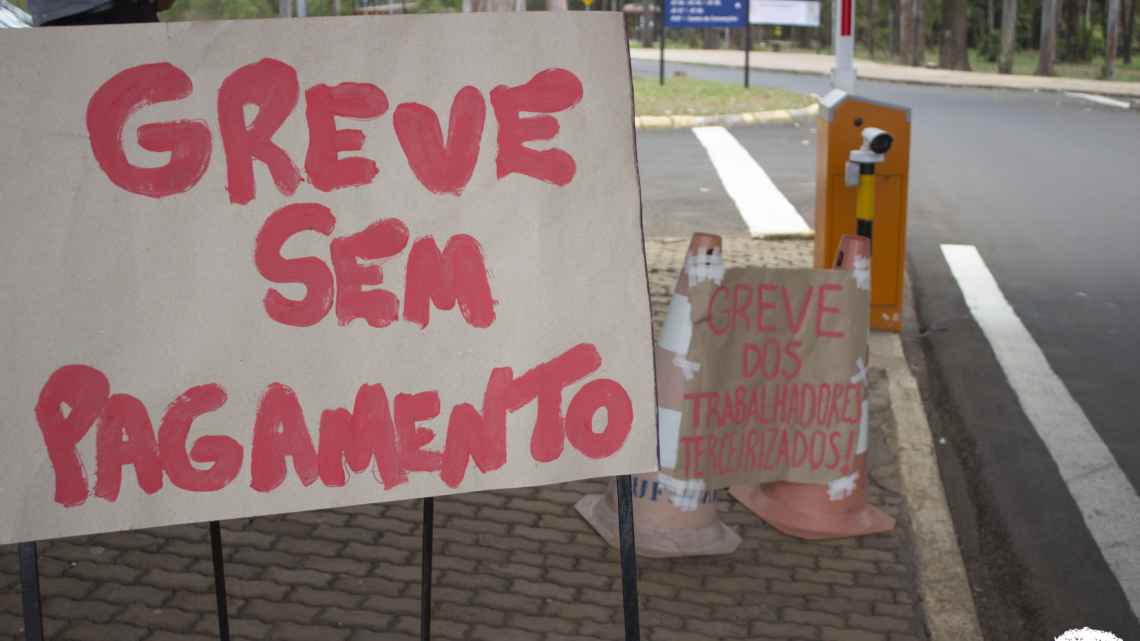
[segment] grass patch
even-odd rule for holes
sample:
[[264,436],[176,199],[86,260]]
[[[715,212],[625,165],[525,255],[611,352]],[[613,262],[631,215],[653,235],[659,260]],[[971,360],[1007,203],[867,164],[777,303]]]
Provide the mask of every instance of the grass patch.
[[753,87],[746,89],[740,84],[698,80],[686,77],[667,78],[664,86],[659,85],[656,78],[633,78],[636,115],[719,115],[801,108],[809,106],[814,101],[808,96],[798,92],[766,87]]

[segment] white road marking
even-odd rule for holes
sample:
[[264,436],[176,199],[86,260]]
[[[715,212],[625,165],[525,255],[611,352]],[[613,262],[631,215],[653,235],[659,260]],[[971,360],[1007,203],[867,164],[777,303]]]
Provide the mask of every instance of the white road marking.
[[1082,98],[1096,103],[1119,108],[1127,109],[1131,109],[1131,103],[1103,96],[1082,93],[1070,92],[1065,92],[1066,95]]
[[773,235],[806,234],[812,232],[802,217],[738,140],[722,126],[696,127],[692,130],[706,150],[726,190],[737,206],[753,237],[760,238]]
[[942,245],[941,249],[976,321],[983,331],[1023,409],[1050,452],[1095,541],[1126,595],[1134,615],[1140,616],[1140,499],[1109,450],[1063,383],[1051,368],[1042,352],[1004,297],[998,285],[974,245]]

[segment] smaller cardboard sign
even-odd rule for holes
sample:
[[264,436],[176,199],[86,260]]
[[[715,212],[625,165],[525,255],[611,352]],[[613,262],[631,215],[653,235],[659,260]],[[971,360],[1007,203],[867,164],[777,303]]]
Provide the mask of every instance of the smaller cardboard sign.
[[820,27],[820,2],[799,0],[750,0],[749,19],[750,24],[765,24],[816,27]]
[[701,480],[705,489],[782,480],[823,485],[848,473],[854,456],[866,450],[866,350],[868,338],[869,284],[850,271],[795,269],[739,268],[727,270],[721,281],[707,280],[690,289],[693,331],[685,362],[684,400],[674,477]]

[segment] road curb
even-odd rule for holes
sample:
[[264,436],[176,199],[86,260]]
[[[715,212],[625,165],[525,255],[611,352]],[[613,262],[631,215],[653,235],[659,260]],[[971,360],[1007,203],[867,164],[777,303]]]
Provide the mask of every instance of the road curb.
[[891,407],[897,424],[898,452],[903,493],[907,498],[915,544],[915,561],[918,572],[918,587],[932,640],[949,639],[968,641],[983,639],[958,542],[933,449],[933,439],[916,381],[906,360],[899,335],[885,332],[872,332],[872,353],[890,355],[883,364],[887,370]]
[[672,116],[635,116],[635,128],[640,129],[665,128],[689,128],[705,126],[766,123],[779,122],[789,122],[796,118],[817,117],[819,110],[819,103],[815,103],[806,108],[723,115],[701,116],[682,115]]

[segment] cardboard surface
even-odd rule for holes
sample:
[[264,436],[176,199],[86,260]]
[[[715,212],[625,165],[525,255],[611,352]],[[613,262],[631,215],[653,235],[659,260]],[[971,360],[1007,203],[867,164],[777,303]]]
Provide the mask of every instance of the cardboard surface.
[[853,271],[792,269],[736,268],[727,270],[722,280],[691,283],[693,335],[686,358],[692,378],[686,380],[675,478],[702,480],[704,490],[781,480],[803,483],[825,484],[848,473],[853,456],[865,450],[865,427],[867,320],[869,291],[860,287]]
[[0,32],[0,303],[0,544],[98,532],[323,508],[655,470],[657,466],[652,339],[633,135],[631,85],[622,17],[604,13],[329,18],[68,28]]

